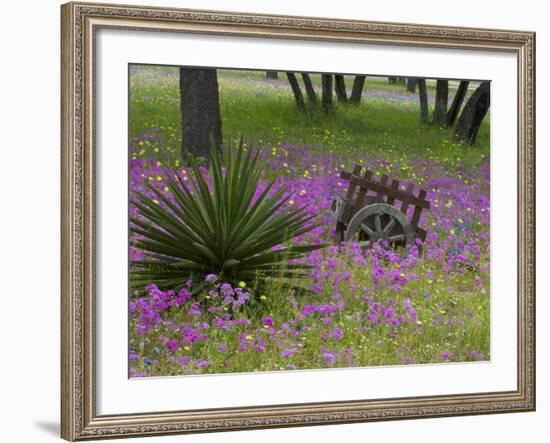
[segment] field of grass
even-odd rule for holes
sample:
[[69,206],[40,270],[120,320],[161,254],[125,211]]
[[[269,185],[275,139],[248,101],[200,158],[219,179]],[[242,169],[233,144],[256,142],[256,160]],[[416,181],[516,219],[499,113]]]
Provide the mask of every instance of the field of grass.
[[[478,165],[489,154],[489,126],[487,118],[482,126],[476,147],[460,145],[453,141],[453,130],[424,125],[419,122],[419,107],[417,95],[406,92],[403,84],[389,84],[385,78],[367,77],[361,106],[341,106],[335,101],[336,111],[327,115],[318,107],[311,107],[307,113],[297,112],[291,91],[285,76],[279,73],[280,80],[265,80],[265,72],[235,71],[220,71],[218,77],[221,107],[223,136],[226,141],[234,140],[243,135],[248,142],[260,145],[280,146],[284,143],[322,146],[326,152],[335,152],[347,156],[357,151],[357,155],[379,156],[388,161],[415,159],[419,157],[435,159],[448,164],[451,170],[453,164]],[[180,158],[181,146],[181,120],[177,68],[134,67],[130,92],[130,136],[132,140],[145,134],[157,135],[150,140],[137,141],[142,156],[150,155],[172,161]],[[429,102],[433,102],[435,91],[433,82],[428,81]],[[320,88],[319,75],[312,74],[312,80],[316,88]],[[453,96],[454,88],[450,87],[449,96]]]
[[[452,130],[420,124],[417,95],[406,93],[404,85],[388,84],[385,78],[368,78],[360,107],[337,105],[334,112],[328,115],[312,106],[307,113],[297,111],[287,80],[266,80],[264,72],[219,71],[219,81],[223,134],[227,144],[242,134],[249,145],[263,149],[262,158],[265,179],[277,177],[277,186],[286,188],[294,196],[287,204],[306,208],[316,216],[321,226],[292,242],[303,244],[326,242],[333,245],[305,256],[303,262],[311,265],[308,295],[299,295],[274,280],[258,294],[254,282],[244,281],[231,285],[214,275],[207,276],[209,290],[193,295],[185,288],[179,291],[161,290],[152,283],[145,288],[145,295],[130,295],[130,373],[131,377],[209,373],[475,361],[490,359],[489,234],[490,212],[489,119],[484,120],[476,146],[464,146],[453,142]],[[338,245],[334,242],[334,223],[328,214],[332,195],[344,193],[348,182],[339,178],[340,169],[349,169],[356,161],[379,174],[385,173],[423,186],[432,205],[423,215],[420,223],[429,233],[421,248],[394,250],[377,245],[364,251],[353,241]],[[147,192],[146,182],[168,195],[167,177],[175,171],[185,181],[191,172],[180,163],[181,135],[177,68],[133,67],[130,80],[130,184],[132,192]],[[142,252],[131,245],[131,258],[139,261]],[[433,102],[433,82],[429,82],[430,101]]]

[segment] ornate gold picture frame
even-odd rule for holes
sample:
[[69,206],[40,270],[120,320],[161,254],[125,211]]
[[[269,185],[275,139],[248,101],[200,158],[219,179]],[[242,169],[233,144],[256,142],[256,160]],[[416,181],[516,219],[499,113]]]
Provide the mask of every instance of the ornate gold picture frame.
[[[71,2],[62,6],[61,72],[62,76],[62,175],[61,179],[62,199],[61,404],[61,437],[71,441],[88,439],[298,426],[528,411],[535,410],[535,34],[531,32],[356,21],[348,20],[264,15]],[[96,33],[101,29],[127,31],[193,34],[341,43],[373,44],[441,49],[465,49],[510,53],[517,56],[517,156],[518,160],[517,179],[517,389],[504,391],[357,400],[181,410],[165,410],[137,413],[130,410],[120,414],[97,415],[96,332],[96,252],[99,247],[96,236],[96,194],[97,172],[95,168],[96,119]]]

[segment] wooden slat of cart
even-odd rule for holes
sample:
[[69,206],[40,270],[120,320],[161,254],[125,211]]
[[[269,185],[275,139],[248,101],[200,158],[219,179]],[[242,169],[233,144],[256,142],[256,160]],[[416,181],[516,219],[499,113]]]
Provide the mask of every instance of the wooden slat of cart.
[[[355,206],[355,209],[358,210],[364,207],[366,198],[368,191],[369,190],[365,187],[361,186],[359,189],[357,198]],[[363,177],[367,180],[370,180],[373,174],[371,170],[366,170],[366,171]]]
[[409,207],[411,203],[414,204],[411,200],[413,199],[411,197],[415,198],[413,193],[415,185],[412,183],[408,183],[407,187],[406,188],[405,193],[407,196],[399,200],[403,201],[402,202],[401,207],[401,212],[405,214],[406,216]]
[[[421,215],[422,209],[421,207],[415,205],[413,215],[411,222],[414,227],[416,228],[418,227]],[[426,195],[426,191],[422,189],[419,192],[418,198],[425,200]]]
[[379,203],[384,201],[384,197],[388,195],[387,183],[388,181],[388,175],[384,173],[381,177],[379,184],[384,188],[380,190],[376,193],[375,200],[375,202]]
[[426,200],[422,200],[413,195],[407,194],[408,192],[397,189],[395,190],[384,187],[377,182],[353,175],[347,171],[343,171],[339,176],[342,178],[350,181],[350,185],[365,187],[375,192],[379,192],[381,191],[394,198],[394,200],[406,201],[410,204],[426,209],[430,209],[430,203]]
[[[354,195],[358,184],[350,179],[348,188],[345,197],[344,201],[344,205],[339,221],[345,224],[347,224],[349,221],[353,212],[353,205]],[[352,174],[346,173],[352,176],[358,176],[361,172],[361,166],[356,164],[354,167]],[[341,173],[340,177],[341,176],[343,178]]]
[[398,180],[394,179],[393,179],[391,184],[391,188],[389,189],[393,192],[389,192],[388,195],[386,202],[388,204],[393,205],[395,201],[394,192],[399,189],[399,185],[400,183]]

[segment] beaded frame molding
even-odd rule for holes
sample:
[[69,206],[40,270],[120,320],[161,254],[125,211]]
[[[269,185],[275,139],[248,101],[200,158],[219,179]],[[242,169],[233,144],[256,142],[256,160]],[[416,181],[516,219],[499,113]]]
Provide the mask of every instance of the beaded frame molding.
[[[103,438],[267,428],[527,411],[535,410],[535,34],[531,32],[372,22],[335,19],[280,16],[72,2],[61,6],[61,77],[62,202],[61,387],[61,436],[69,441]],[[100,416],[96,414],[95,363],[95,226],[94,119],[95,113],[94,34],[100,28],[170,32],[183,32],[237,36],[404,45],[434,48],[455,48],[511,52],[517,55],[518,83],[518,137],[517,144],[518,166],[518,296],[517,389],[513,391],[470,394],[263,406]]]

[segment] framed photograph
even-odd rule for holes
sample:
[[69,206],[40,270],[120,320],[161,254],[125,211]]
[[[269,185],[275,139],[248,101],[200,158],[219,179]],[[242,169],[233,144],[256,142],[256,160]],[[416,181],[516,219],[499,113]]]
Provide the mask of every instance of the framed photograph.
[[528,411],[535,410],[535,37],[533,32],[111,5],[75,2],[62,5],[62,393],[62,438],[74,440]]

